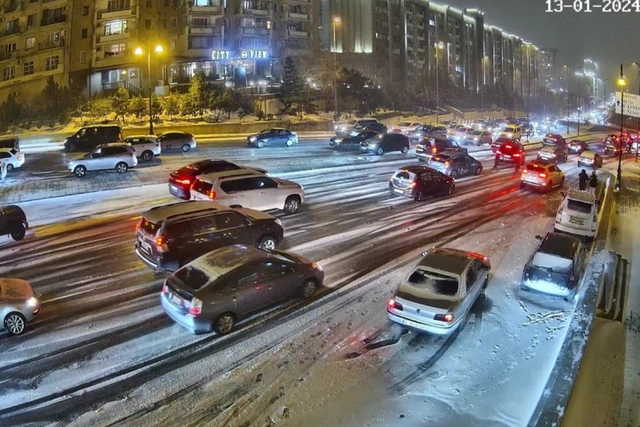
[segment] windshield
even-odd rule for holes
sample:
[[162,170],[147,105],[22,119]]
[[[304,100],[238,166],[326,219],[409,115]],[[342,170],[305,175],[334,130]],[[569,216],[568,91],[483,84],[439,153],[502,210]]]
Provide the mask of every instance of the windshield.
[[174,276],[183,283],[190,288],[194,290],[198,290],[211,281],[217,278],[219,276],[211,276],[206,272],[194,266],[188,265],[174,272]]
[[140,229],[147,233],[153,235],[151,236],[155,236],[157,230],[161,228],[162,224],[162,222],[156,223],[154,223],[150,221],[143,217],[140,223]]
[[569,199],[567,203],[567,207],[569,210],[576,211],[581,213],[590,214],[593,205],[592,204],[576,200],[570,199]]
[[570,259],[560,257],[556,255],[549,254],[542,252],[537,252],[534,256],[531,263],[532,267],[556,273],[564,274],[568,274],[571,270],[574,262]]
[[406,122],[402,122],[397,125],[400,127],[406,127],[410,126],[410,123]]
[[458,282],[457,278],[448,276],[418,268],[409,276],[408,283],[417,290],[439,295],[450,296],[455,296],[458,292]]

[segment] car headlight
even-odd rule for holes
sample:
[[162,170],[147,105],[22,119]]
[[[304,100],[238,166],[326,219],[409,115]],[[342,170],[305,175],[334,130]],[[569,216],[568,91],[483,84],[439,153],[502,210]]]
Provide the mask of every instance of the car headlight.
[[339,139],[335,139],[334,142],[336,143],[340,143],[344,140],[341,138],[337,138]]
[[252,136],[248,139],[252,142],[254,142],[258,139],[257,138],[256,136]]
[[478,141],[480,139],[478,137],[474,137],[474,141]]
[[312,265],[312,269],[313,268],[319,271],[323,271],[323,267],[318,263],[315,263],[315,261]]
[[27,300],[26,303],[27,307],[33,307],[37,306],[38,302],[38,299],[34,296],[33,296]]

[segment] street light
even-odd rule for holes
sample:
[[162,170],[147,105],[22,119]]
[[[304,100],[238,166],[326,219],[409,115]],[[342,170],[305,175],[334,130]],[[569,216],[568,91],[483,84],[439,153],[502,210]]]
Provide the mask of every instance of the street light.
[[580,133],[580,116],[581,98],[580,91],[581,87],[582,79],[584,76],[584,67],[579,67],[579,70],[581,70],[581,78],[579,82],[578,82],[577,113],[577,134],[579,137]]
[[567,130],[566,128],[567,135],[569,134],[570,120],[570,94],[569,90],[570,86],[569,82],[570,76],[570,68],[567,64],[562,67],[567,69]]
[[332,19],[333,39],[333,46],[334,68],[334,110],[335,108],[334,115],[334,122],[338,122],[338,108],[337,85],[337,51],[336,30],[336,26],[341,23],[341,17],[335,17]]
[[[620,74],[617,83],[621,90],[621,119],[620,124],[621,128],[620,131],[622,136],[624,129],[624,94],[626,83],[624,76],[623,69],[623,63],[620,66]],[[615,186],[615,191],[620,191],[621,187],[621,182],[622,178],[621,173],[622,149],[622,142],[620,138],[619,143],[619,153],[617,173],[617,178]]]
[[487,59],[488,61],[488,56],[484,55],[482,59],[482,76],[481,97],[481,118],[484,118],[484,99],[485,83],[486,77],[485,66]]
[[[154,134],[153,124],[152,95],[151,70],[151,44],[150,40],[149,40],[146,52],[147,52],[147,64],[149,83],[148,92],[149,90],[149,134],[152,135]],[[141,47],[137,47],[134,51],[134,55],[143,55],[144,51]],[[159,54],[163,52],[163,48],[161,45],[157,45],[154,50],[155,53]]]
[[438,43],[434,44],[434,46],[436,50],[436,125],[439,124],[439,53],[438,49],[443,49],[444,45],[443,41]]

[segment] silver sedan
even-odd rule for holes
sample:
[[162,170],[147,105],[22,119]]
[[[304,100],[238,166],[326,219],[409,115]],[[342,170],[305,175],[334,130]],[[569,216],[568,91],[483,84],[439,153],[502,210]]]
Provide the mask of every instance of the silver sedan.
[[14,278],[0,278],[0,317],[3,327],[12,335],[18,335],[24,332],[27,323],[33,320],[40,312],[40,303],[29,283],[23,280]]

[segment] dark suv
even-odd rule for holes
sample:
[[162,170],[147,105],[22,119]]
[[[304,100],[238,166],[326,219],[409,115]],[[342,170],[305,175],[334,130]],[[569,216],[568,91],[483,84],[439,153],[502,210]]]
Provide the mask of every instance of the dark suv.
[[405,135],[393,133],[384,133],[365,140],[360,143],[360,150],[364,153],[374,153],[378,155],[382,155],[387,152],[395,151],[399,151],[403,154],[408,153],[410,146],[408,138]]
[[536,236],[541,242],[525,266],[520,287],[525,290],[534,290],[545,293],[571,298],[575,295],[580,278],[583,272],[586,251],[579,238],[565,234],[550,232],[544,238]]
[[10,235],[15,241],[19,241],[23,239],[28,228],[28,224],[26,215],[20,207],[13,205],[9,205],[5,206],[0,206],[0,235]]
[[228,245],[241,244],[254,245],[263,250],[273,250],[283,240],[283,230],[280,220],[262,212],[244,208],[231,208],[217,203],[204,201],[190,201],[152,208],[144,213],[137,227],[135,251],[139,258],[156,271],[174,271],[198,257],[208,252]]
[[445,151],[450,151],[464,153],[468,152],[467,148],[463,148],[455,141],[451,139],[437,138],[425,138],[416,145],[416,157],[418,157],[419,161],[429,161],[434,156]]
[[[169,193],[177,197],[186,200],[191,200],[190,187],[200,175],[208,173],[218,172],[222,172],[230,170],[234,170],[245,169],[245,167],[220,159],[208,159],[189,164],[171,173],[169,177]],[[254,168],[250,169],[267,174],[266,170]]]
[[116,142],[122,140],[122,128],[117,125],[95,125],[81,128],[72,136],[65,139],[64,144],[65,149],[69,151],[90,151],[102,144]]
[[526,153],[524,147],[520,143],[513,141],[502,144],[496,152],[496,156],[498,156],[498,163],[510,163],[522,165],[525,161]]
[[429,167],[421,165],[410,165],[396,171],[392,176],[389,183],[389,192],[395,195],[399,195],[412,198],[417,202],[423,201],[429,196],[449,195],[453,193],[455,189],[455,180]]

